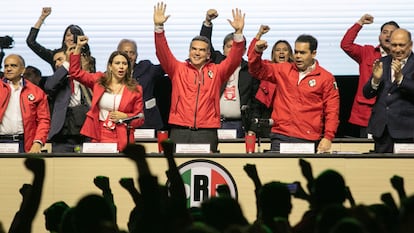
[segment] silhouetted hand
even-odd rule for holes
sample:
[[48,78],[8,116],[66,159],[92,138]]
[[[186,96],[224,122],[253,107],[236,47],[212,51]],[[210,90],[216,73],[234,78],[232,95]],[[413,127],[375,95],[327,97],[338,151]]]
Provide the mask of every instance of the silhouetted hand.
[[304,200],[309,201],[310,197],[308,193],[302,188],[304,187],[302,187],[300,182],[296,181],[297,182],[293,182],[298,185],[297,186],[296,192],[292,193],[292,195],[296,198]]
[[42,158],[36,157],[30,157],[26,159],[24,163],[27,169],[28,169],[34,173],[36,175],[43,175],[45,171],[45,162]]
[[243,168],[247,175],[251,178],[255,185],[256,190],[257,189],[260,188],[262,184],[261,185],[260,177],[259,179],[257,169],[255,164],[246,164]]
[[299,159],[299,164],[301,168],[302,175],[306,178],[307,181],[312,180],[312,182],[314,178],[313,175],[311,164],[307,161],[303,159]]
[[258,176],[257,169],[255,164],[246,164],[243,168],[247,175],[252,179],[253,179],[253,180],[258,178]]
[[391,183],[393,188],[397,191],[400,199],[401,200],[405,199],[407,196],[405,190],[404,184],[404,180],[403,177],[397,176],[399,175],[394,175],[390,180]]
[[135,162],[136,165],[138,170],[138,174],[141,176],[151,175],[146,158],[146,153],[145,148],[143,145],[137,144],[130,144],[126,146],[126,147],[122,152]]
[[170,139],[168,139],[161,142],[162,147],[164,150],[164,155],[168,158],[173,158],[174,144]]
[[390,180],[391,183],[393,188],[397,191],[404,189],[404,181],[403,177],[397,176],[399,175],[394,175]]
[[96,186],[103,191],[110,191],[111,189],[110,190],[109,178],[105,176],[97,176],[94,178],[94,182],[95,186]]
[[135,189],[135,186],[133,178],[127,177],[123,178],[122,177],[119,181],[119,183],[121,186],[127,190],[130,190]]
[[384,193],[381,195],[381,199],[384,204],[391,208],[391,209],[394,213],[398,213],[399,209],[394,199],[391,194],[392,193]]

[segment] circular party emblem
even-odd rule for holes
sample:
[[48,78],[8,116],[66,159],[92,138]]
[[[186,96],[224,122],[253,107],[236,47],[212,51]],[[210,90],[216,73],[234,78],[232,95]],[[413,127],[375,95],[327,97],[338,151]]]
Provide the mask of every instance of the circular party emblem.
[[200,206],[203,201],[211,197],[215,196],[219,196],[217,189],[219,186],[224,185],[228,186],[230,193],[231,197],[237,200],[237,187],[235,182],[233,178],[229,172],[221,165],[213,161],[201,159],[191,160],[179,166],[178,168],[185,185],[187,198],[187,207],[196,207]]

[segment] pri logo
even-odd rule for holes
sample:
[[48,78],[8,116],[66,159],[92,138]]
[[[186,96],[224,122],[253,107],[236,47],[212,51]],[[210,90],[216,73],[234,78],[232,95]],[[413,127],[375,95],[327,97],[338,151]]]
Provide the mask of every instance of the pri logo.
[[218,186],[222,185],[226,185],[229,187],[230,193],[233,198],[237,199],[237,189],[235,181],[231,175],[224,167],[217,163],[209,160],[198,159],[189,161],[183,164],[178,167],[180,174],[183,179],[186,190],[187,202],[187,207],[196,207],[200,206],[203,201],[209,198],[215,196],[219,196],[216,190]]

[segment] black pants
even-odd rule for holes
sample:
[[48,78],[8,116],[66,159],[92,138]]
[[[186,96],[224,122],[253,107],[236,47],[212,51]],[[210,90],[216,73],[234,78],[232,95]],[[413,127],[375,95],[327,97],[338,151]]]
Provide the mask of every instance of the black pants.
[[412,143],[414,142],[414,138],[400,139],[398,139],[392,138],[390,134],[389,135],[388,127],[385,127],[383,134],[379,137],[373,137],[375,142],[375,146],[374,147],[375,153],[393,153],[394,151],[394,143]]
[[314,141],[298,138],[288,136],[280,134],[272,133],[270,133],[271,145],[271,151],[269,152],[280,152],[280,143],[314,143],[315,145],[315,151],[318,144],[318,141]]
[[170,134],[170,138],[174,143],[179,144],[191,143],[210,144],[210,150],[213,152],[217,152],[218,140],[217,129],[196,129],[198,130],[184,128],[174,127],[172,127],[171,130]]

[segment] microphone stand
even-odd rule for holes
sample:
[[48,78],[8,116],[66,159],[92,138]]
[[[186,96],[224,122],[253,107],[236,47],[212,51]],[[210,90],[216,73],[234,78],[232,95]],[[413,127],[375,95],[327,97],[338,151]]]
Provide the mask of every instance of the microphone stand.
[[131,121],[127,121],[123,124],[126,124],[127,134],[127,145],[130,144],[130,129],[134,128],[131,126]]
[[257,123],[257,131],[258,133],[256,135],[257,141],[258,153],[261,153],[261,124],[259,120]]

